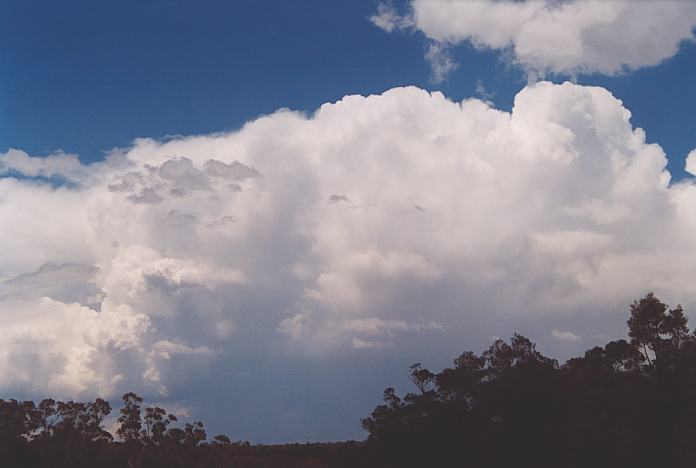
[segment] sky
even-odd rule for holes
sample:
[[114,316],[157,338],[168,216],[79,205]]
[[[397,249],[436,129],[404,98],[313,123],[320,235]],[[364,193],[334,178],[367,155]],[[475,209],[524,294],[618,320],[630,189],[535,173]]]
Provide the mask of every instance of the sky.
[[408,392],[407,367],[414,362],[439,370],[464,350],[482,351],[493,339],[519,332],[536,341],[540,350],[562,360],[624,334],[629,302],[652,290],[670,305],[684,304],[688,316],[696,305],[696,182],[696,92],[695,2],[489,1],[224,1],[220,0],[30,1],[0,0],[0,318],[0,394],[20,398],[111,398],[131,389],[183,416],[206,421],[209,432],[257,442],[363,439],[359,419],[370,413],[387,385]]

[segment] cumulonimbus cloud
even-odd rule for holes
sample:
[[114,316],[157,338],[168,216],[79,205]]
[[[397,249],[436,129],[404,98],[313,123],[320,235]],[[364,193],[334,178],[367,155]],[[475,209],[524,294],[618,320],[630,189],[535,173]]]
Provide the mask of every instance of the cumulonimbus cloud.
[[695,304],[696,250],[696,187],[691,179],[671,184],[662,148],[646,142],[643,130],[631,127],[629,111],[604,88],[540,82],[518,93],[512,112],[503,112],[476,98],[457,103],[417,88],[397,88],[372,97],[348,96],[309,115],[285,110],[257,119],[236,132],[159,141],[143,139],[97,163],[86,165],[67,155],[36,158],[14,149],[0,156],[0,246],[0,388],[42,391],[58,394],[112,393],[131,387],[166,394],[178,382],[212,366],[231,344],[251,330],[264,336],[251,344],[259,354],[278,346],[320,354],[335,352],[368,353],[398,345],[411,334],[439,340],[464,323],[471,328],[507,317],[523,317],[541,337],[561,328],[563,338],[600,332],[572,329],[588,316],[625,310],[627,302],[651,289],[667,300]]
[[[399,30],[420,30],[433,42],[428,49],[428,59],[433,65],[434,80],[441,81],[455,64],[447,54],[447,48],[467,41],[477,48],[503,51],[532,76],[542,76],[552,73],[571,75],[594,73],[613,75],[643,67],[655,65],[676,54],[682,42],[694,40],[693,30],[696,25],[696,3],[685,1],[609,1],[575,0],[564,1],[546,0],[508,1],[478,0],[467,1],[451,0],[411,0],[409,11],[399,13],[392,2],[381,3],[371,19],[374,24],[388,32]],[[442,64],[449,64],[448,69],[443,71]]]

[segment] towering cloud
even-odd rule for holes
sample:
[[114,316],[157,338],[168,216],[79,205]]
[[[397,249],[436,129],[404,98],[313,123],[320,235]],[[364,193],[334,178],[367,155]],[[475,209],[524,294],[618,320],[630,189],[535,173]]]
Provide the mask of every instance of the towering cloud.
[[[693,28],[696,24],[696,3],[683,1],[559,1],[549,0],[505,1],[411,0],[409,12],[398,13],[391,2],[382,3],[372,18],[373,23],[388,32],[399,30],[421,30],[433,43],[429,46],[427,57],[433,66],[434,78],[440,81],[453,66],[452,59],[447,56],[447,48],[467,41],[477,48],[499,50],[509,54],[513,61],[535,76],[556,73],[571,75],[594,73],[613,75],[638,68],[655,65],[674,55],[682,42],[694,40]],[[443,64],[451,64],[443,72]]]
[[139,389],[167,395],[188,379],[200,378],[241,340],[248,356],[295,351],[321,356],[333,353],[371,353],[399,346],[409,337],[437,340],[459,333],[464,325],[491,335],[500,319],[524,320],[533,337],[568,346],[607,328],[602,324],[588,331],[587,318],[625,312],[627,302],[651,289],[668,301],[696,305],[696,244],[696,187],[690,180],[671,185],[661,147],[646,143],[643,130],[631,127],[629,111],[604,88],[541,82],[521,90],[510,114],[474,98],[458,103],[416,88],[397,88],[377,96],[348,96],[309,115],[284,110],[255,120],[236,132],[158,141],[143,139],[97,163],[84,166],[67,154],[36,158],[15,149],[0,156],[0,207],[0,318],[0,389],[74,395]]

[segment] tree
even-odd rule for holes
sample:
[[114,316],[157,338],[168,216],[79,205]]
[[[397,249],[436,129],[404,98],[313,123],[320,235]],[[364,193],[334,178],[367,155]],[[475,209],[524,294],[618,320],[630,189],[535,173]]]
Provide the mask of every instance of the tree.
[[510,346],[503,339],[497,339],[489,348],[482,356],[485,362],[485,366],[489,379],[501,375],[508,369],[512,367],[514,361],[513,352]]
[[100,440],[112,440],[112,435],[103,428],[103,419],[111,413],[111,406],[107,401],[100,398],[98,398],[92,403],[88,403],[87,405],[85,417],[82,421],[83,432],[91,441]]
[[167,426],[172,422],[177,421],[176,416],[167,413],[164,409],[157,407],[146,407],[143,419],[143,423],[145,427],[142,431],[143,436],[145,440],[154,444],[157,445],[165,439],[167,434]]
[[197,421],[192,423],[186,423],[184,427],[184,442],[187,446],[192,447],[196,447],[202,442],[206,440],[206,433],[202,421]]
[[455,368],[445,368],[441,373],[436,375],[436,384],[439,390],[441,398],[445,400],[458,400],[463,401],[470,406],[476,396],[484,374],[485,359],[468,350],[453,360]]
[[230,438],[225,435],[221,434],[219,434],[214,436],[212,442],[210,442],[214,445],[227,446],[231,446],[232,444]]
[[8,400],[0,399],[0,441],[5,440],[13,440],[29,434],[37,428],[35,413],[35,404],[31,401],[20,401],[13,399]]
[[605,371],[611,369],[608,365],[607,359],[606,352],[603,348],[599,346],[595,346],[585,352],[584,356],[582,361],[586,368],[593,372],[600,372]]
[[131,391],[122,396],[123,404],[118,421],[121,424],[117,430],[117,435],[126,442],[141,440],[141,430],[142,426],[141,419],[141,407],[143,399]]
[[40,437],[48,437],[52,436],[54,427],[60,419],[60,414],[58,410],[57,403],[55,400],[49,398],[41,401],[38,406],[39,413],[40,417],[39,421]]
[[687,326],[688,319],[686,317],[683,312],[682,306],[678,305],[675,309],[670,310],[668,314],[663,319],[659,326],[659,332],[669,336],[668,341],[672,349],[676,350],[680,349],[689,336],[690,332]]
[[622,339],[623,340],[612,341],[606,345],[604,355],[609,365],[614,372],[630,372],[638,370],[645,357],[637,349],[630,345],[627,341]]
[[662,339],[660,335],[660,328],[662,323],[666,318],[667,305],[663,303],[651,292],[641,299],[633,302],[630,307],[630,317],[627,322],[629,329],[629,336],[631,339],[631,344],[641,351],[651,368],[653,364],[651,357],[651,353],[654,357],[660,350]]
[[431,390],[433,386],[435,378],[434,374],[428,370],[423,368],[422,367],[421,363],[415,363],[409,367],[410,374],[410,378],[411,382],[415,385],[422,394],[424,394]]
[[380,440],[388,434],[393,425],[394,415],[398,413],[403,406],[403,401],[396,393],[394,388],[390,387],[383,391],[383,398],[384,404],[378,405],[372,412],[370,416],[361,420],[362,427],[370,434],[370,438],[374,440]]

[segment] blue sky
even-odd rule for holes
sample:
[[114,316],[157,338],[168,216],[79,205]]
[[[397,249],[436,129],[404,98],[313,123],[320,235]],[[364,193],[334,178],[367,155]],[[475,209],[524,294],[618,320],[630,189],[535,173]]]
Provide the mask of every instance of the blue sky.
[[43,155],[58,148],[79,154],[87,161],[101,158],[104,150],[129,144],[134,137],[202,133],[234,129],[254,117],[285,107],[310,110],[350,93],[377,93],[396,85],[427,83],[428,71],[417,42],[386,35],[366,20],[375,8],[375,2],[311,1],[307,2],[201,1],[132,1],[96,2],[86,1],[50,2],[3,2],[2,27],[3,98],[1,147],[21,147]]
[[364,438],[359,422],[376,405],[385,386],[410,391],[406,370],[415,361],[438,370],[464,349],[482,350],[495,338],[522,332],[560,361],[625,333],[627,303],[649,291],[690,314],[696,306],[696,181],[696,92],[696,4],[687,2],[543,2],[178,0],[60,1],[0,0],[0,319],[0,397],[111,398],[131,389],[185,417],[206,420],[210,434],[221,432],[257,443]]
[[[368,21],[379,3],[375,0],[346,2],[339,0],[295,2],[275,1],[172,0],[122,1],[3,1],[0,5],[1,53],[0,149],[20,148],[39,156],[58,150],[78,154],[83,161],[99,160],[111,148],[126,146],[135,138],[207,133],[234,129],[251,119],[283,107],[309,111],[349,94],[375,94],[396,86],[411,85],[441,90],[455,101],[476,95],[476,83],[480,81],[491,94],[490,99],[499,108],[510,109],[514,95],[526,82],[523,71],[506,63],[497,52],[481,52],[466,44],[456,47],[455,56],[460,65],[443,84],[431,84],[429,67],[423,57],[422,33],[387,34]],[[676,177],[683,177],[683,160],[694,145],[695,122],[691,115],[696,105],[696,95],[691,91],[696,80],[696,46],[686,43],[681,52],[661,65],[610,79],[601,75],[581,76],[577,82],[603,86],[620,98],[633,113],[633,124],[645,128],[650,140],[662,144],[671,160],[670,168]],[[552,78],[556,81],[569,78],[561,75]]]

